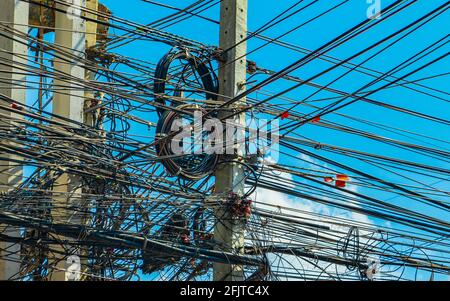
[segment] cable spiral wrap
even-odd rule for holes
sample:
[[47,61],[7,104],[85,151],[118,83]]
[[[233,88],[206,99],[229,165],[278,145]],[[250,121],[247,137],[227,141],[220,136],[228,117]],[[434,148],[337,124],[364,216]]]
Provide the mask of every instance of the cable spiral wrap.
[[[201,85],[200,89],[196,87],[205,100],[217,100],[218,88],[217,76],[213,71],[208,61],[192,54],[188,49],[182,49],[178,47],[174,47],[161,59],[157,65],[155,72],[155,80],[154,85],[155,101],[162,106],[157,108],[157,112],[160,117],[156,129],[156,153],[161,159],[162,164],[170,175],[179,177],[188,180],[199,180],[212,173],[219,157],[215,154],[175,154],[171,146],[173,141],[171,138],[178,133],[172,131],[173,122],[178,119],[185,118],[191,118],[190,114],[178,113],[183,111],[194,112],[195,110],[205,112],[206,111],[197,105],[189,104],[183,104],[173,99],[182,96],[183,91],[182,86],[190,86],[187,76],[194,76],[197,83]],[[183,63],[182,69],[177,77],[170,73],[172,62],[179,61]],[[178,81],[172,82],[169,85],[174,85],[172,100],[169,94],[168,82],[176,77]],[[166,109],[168,100],[175,110]],[[204,141],[197,141],[193,143],[201,143]]]
[[[197,80],[199,79],[202,86],[202,91],[204,94],[206,100],[217,100],[218,90],[218,81],[216,75],[208,63],[200,57],[195,56],[187,49],[182,49],[178,47],[174,47],[165,55],[161,58],[156,67],[155,74],[155,80],[153,90],[156,102],[163,106],[156,109],[160,118],[166,109],[163,107],[167,106],[166,101],[168,97],[167,84],[171,77],[169,73],[172,63],[177,60],[186,61],[185,65],[181,73],[180,79],[182,82],[178,84],[173,94],[174,97],[181,97],[183,91],[178,87],[185,86],[191,86],[186,81],[185,75],[188,70],[193,72],[194,77],[198,74]],[[177,105],[180,104],[172,100],[172,105]]]
[[[190,154],[178,154],[172,149],[173,143],[180,143],[184,149],[183,141],[176,141],[170,138],[176,138],[177,131],[173,131],[172,127],[175,121],[181,118],[182,114],[174,111],[165,111],[159,120],[156,129],[156,138],[158,141],[155,146],[157,155],[162,159],[161,162],[171,176],[177,176],[187,180],[199,180],[212,173],[219,158],[219,154],[208,154],[202,153],[198,154],[194,153]],[[176,108],[180,110],[202,110],[199,106],[191,105],[183,105]],[[202,140],[198,142],[202,145]],[[188,116],[183,114],[184,117]]]

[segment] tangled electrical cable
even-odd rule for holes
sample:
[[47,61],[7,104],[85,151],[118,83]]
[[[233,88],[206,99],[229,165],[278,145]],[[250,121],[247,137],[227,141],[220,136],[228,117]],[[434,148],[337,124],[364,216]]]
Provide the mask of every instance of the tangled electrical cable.
[[[163,105],[171,98],[169,95],[168,80],[175,81],[171,102],[174,107],[180,103],[173,99],[182,97],[185,86],[192,87],[192,84],[188,81],[189,76],[194,76],[194,78],[198,83],[200,85],[198,91],[204,91],[205,100],[217,100],[218,88],[218,84],[217,77],[212,68],[199,57],[195,55],[187,48],[182,49],[178,47],[174,47],[164,56],[161,59],[158,63],[155,70],[153,91],[155,96],[155,101]],[[180,72],[177,75],[169,73],[174,70],[173,65],[175,61],[181,61],[182,63]],[[160,117],[165,110],[158,107],[157,111]],[[173,80],[177,77],[178,81]]]
[[[199,0],[185,9],[145,26],[113,15],[108,17],[117,33],[101,47],[90,49],[86,58],[52,42],[52,36],[41,35],[41,28],[23,32],[8,22],[0,21],[0,39],[12,39],[30,49],[27,58],[22,64],[2,56],[1,64],[5,66],[5,76],[26,74],[28,78],[14,80],[13,89],[26,89],[34,104],[22,103],[20,97],[0,93],[0,156],[3,174],[15,174],[17,167],[26,167],[22,182],[2,186],[8,190],[0,193],[0,260],[13,261],[20,257],[20,270],[11,280],[50,280],[70,254],[79,254],[84,266],[82,280],[213,280],[213,263],[242,265],[246,280],[383,280],[444,279],[450,272],[449,208],[448,175],[448,140],[417,129],[412,130],[388,119],[378,120],[372,116],[354,116],[352,112],[335,111],[329,101],[349,99],[397,114],[392,116],[420,118],[445,130],[450,123],[442,116],[396,103],[393,98],[379,99],[369,91],[405,88],[430,99],[448,102],[448,92],[423,82],[446,74],[423,74],[420,79],[405,78],[400,71],[418,60],[446,50],[448,35],[411,50],[417,54],[401,61],[401,53],[393,60],[398,66],[387,73],[381,65],[373,69],[354,59],[372,49],[377,52],[369,57],[384,59],[384,51],[416,32],[447,9],[448,4],[433,8],[399,31],[396,26],[358,52],[357,47],[342,51],[343,59],[330,56],[332,50],[345,44],[412,6],[419,6],[418,1],[397,1],[386,9],[381,20],[366,20],[313,51],[279,39],[304,25],[321,19],[345,2],[324,9],[322,13],[303,17],[308,20],[276,38],[262,37],[263,31],[302,11],[291,12],[298,2],[245,38],[267,41],[263,46],[277,45],[303,54],[300,60],[279,72],[248,62],[247,91],[253,91],[219,103],[215,59],[219,59],[219,49],[160,30],[180,20],[198,15],[199,11],[221,1]],[[261,154],[238,156],[197,154],[198,147],[189,140],[178,139],[177,120],[189,130],[197,125],[192,115],[195,110],[203,112],[203,122],[208,117],[223,117],[225,104],[236,103],[242,95],[247,102],[230,115],[248,112],[254,117],[282,118],[279,162],[261,160]],[[53,98],[57,94],[78,95],[77,91],[89,94],[84,113],[94,120],[87,124],[50,112]],[[132,42],[157,42],[174,47],[156,64],[152,58],[106,52]],[[243,248],[236,251],[214,239],[216,230],[225,221],[224,210],[235,220],[244,220]],[[223,164],[244,170],[238,184],[243,186],[239,194],[216,187],[213,173]],[[55,67],[52,63],[58,59],[71,65],[80,64],[85,71],[95,73],[95,79],[78,78]],[[364,91],[344,85],[337,90],[333,81],[356,72],[372,77],[368,85],[360,75],[354,82],[364,84]],[[85,21],[102,25],[104,15],[83,8]],[[329,83],[322,81],[324,74],[346,68],[346,72]],[[306,67],[317,71],[308,79],[299,77],[293,72]],[[265,90],[274,80],[293,82],[295,87],[287,91],[284,84]],[[301,85],[309,96],[284,94]],[[212,132],[203,132],[194,143],[202,143]],[[315,66],[317,59],[332,64],[330,68]],[[333,140],[326,130],[338,133],[340,140]],[[344,186],[336,185],[338,177],[345,177]],[[12,82],[5,77],[0,80],[7,88]],[[382,89],[374,86],[382,82],[391,85]],[[421,61],[419,71],[430,64]],[[258,50],[261,46],[247,52],[247,56]],[[67,178],[73,180],[67,190]],[[48,1],[22,0],[35,3]],[[303,124],[306,131],[297,130]],[[309,126],[319,131],[309,132]],[[425,156],[410,157],[412,153]]]
[[[198,180],[212,173],[219,158],[218,154],[208,154],[201,151],[197,152],[198,148],[202,149],[203,141],[203,136],[201,139],[202,141],[194,141],[194,143],[187,143],[184,139],[175,134],[180,132],[178,129],[174,131],[173,127],[178,124],[181,127],[182,117],[186,122],[190,116],[186,114],[181,114],[174,111],[165,111],[159,120],[156,129],[156,137],[158,143],[155,145],[156,153],[169,174],[174,176],[178,176],[188,180]],[[179,110],[202,110],[198,105],[182,105],[177,107]],[[192,123],[184,126],[189,128],[194,127]],[[208,134],[202,132],[202,136]],[[187,137],[190,141],[192,137]]]
[[[206,100],[217,101],[218,84],[216,75],[206,63],[201,59],[192,54],[187,48],[183,49],[176,47],[168,52],[158,63],[155,70],[155,80],[154,85],[155,101],[165,106],[169,98],[173,110],[157,108],[159,119],[156,129],[156,136],[157,142],[155,147],[157,155],[161,158],[161,161],[169,174],[189,180],[198,180],[212,173],[220,157],[216,154],[207,154],[202,151],[204,136],[209,134],[202,131],[201,136],[201,141],[195,141],[186,145],[186,139],[177,139],[176,132],[173,128],[175,125],[183,126],[182,121],[191,120],[190,125],[183,125],[191,130],[194,126],[191,114],[182,113],[187,111],[193,114],[195,111],[206,112],[203,108],[195,104],[180,104],[179,99],[183,97],[183,93],[187,90],[183,87],[192,87],[192,81],[195,81],[198,85],[198,91],[203,94]],[[174,68],[172,65],[175,61],[179,61],[183,64],[177,69],[182,69],[176,74],[172,74]],[[168,80],[169,78],[174,86],[173,91],[173,95],[169,96],[169,89]],[[195,77],[191,82],[189,77]],[[177,146],[178,152],[173,149]],[[199,153],[195,149],[200,149]]]

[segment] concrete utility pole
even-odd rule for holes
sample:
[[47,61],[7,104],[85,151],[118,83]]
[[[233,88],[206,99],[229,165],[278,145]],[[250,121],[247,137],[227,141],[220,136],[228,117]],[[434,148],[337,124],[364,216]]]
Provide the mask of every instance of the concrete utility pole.
[[[86,49],[94,48],[97,43],[97,28],[98,26],[96,22],[86,22],[86,43],[85,45]],[[99,5],[98,0],[86,0],[86,7],[88,10],[85,15],[89,19],[97,20],[97,14],[93,12],[97,12]],[[85,91],[85,97],[84,108],[87,109],[96,104],[93,101],[94,97],[94,93],[91,91]],[[84,122],[90,126],[94,126],[94,119],[95,111],[85,114],[84,115]],[[95,72],[90,70],[86,70],[85,77],[87,81],[95,80]],[[96,66],[97,67],[95,63],[92,63],[90,67],[95,70]]]
[[[246,74],[246,41],[235,46],[247,36],[247,0],[225,0],[221,2],[220,13],[220,48],[224,50],[229,50],[225,54],[224,61],[220,63],[219,74],[219,81],[220,89],[219,94],[224,96],[218,99],[225,101],[243,92],[245,88]],[[215,211],[216,219],[216,225],[214,231],[214,240],[219,243],[219,248],[228,250],[237,253],[243,253],[244,241],[245,219],[234,217],[227,208],[222,208]],[[216,193],[224,195],[230,192],[234,192],[240,196],[244,195],[244,183],[243,183],[244,171],[242,165],[234,163],[222,164],[216,172],[216,178],[215,189]],[[213,276],[215,281],[235,281],[244,280],[244,271],[241,265],[214,263],[213,268],[214,275]],[[233,106],[240,106],[246,103],[245,98],[231,106],[228,111],[222,111],[218,117],[228,116],[233,110]],[[244,154],[242,146],[235,147],[235,155],[232,156],[234,160],[240,160]],[[245,113],[234,116],[234,123],[245,126]]]
[[[12,99],[18,103],[25,104],[26,90],[20,87],[16,88],[15,84],[24,84],[26,77],[16,64],[27,64],[27,41],[13,34],[5,33],[8,37],[0,36],[0,59],[5,65],[0,65],[0,76],[10,84],[3,84],[0,93]],[[17,31],[27,34],[28,30],[28,17],[29,5],[27,2],[15,0],[1,0],[0,22]],[[20,267],[20,245],[0,241],[0,280],[14,279],[19,271]],[[17,186],[22,181],[23,166],[11,161],[15,159],[21,159],[16,155],[0,153],[0,157],[6,158],[0,161],[0,192],[5,192]],[[10,118],[0,117],[0,127],[9,127],[15,122],[11,119],[21,120],[22,116],[13,112],[9,112],[4,110],[0,110],[0,114],[9,116]],[[13,237],[20,237],[19,228],[15,227],[7,227],[0,224],[0,232]],[[5,100],[0,100],[0,104],[8,106],[9,104]],[[11,62],[11,66],[5,66]]]
[[[55,58],[54,65],[55,71],[77,78],[82,82],[85,78],[85,70],[82,63],[78,59],[85,59],[86,29],[86,23],[81,17],[81,12],[78,6],[86,7],[86,0],[75,1],[67,0],[63,0],[56,3],[55,24],[55,46],[69,52],[75,58],[69,57],[66,58],[72,63]],[[62,174],[56,181],[54,190],[53,204],[55,207],[52,211],[53,220],[57,223],[82,223],[83,218],[82,214],[75,215],[69,214],[70,210],[66,210],[67,206],[71,205],[76,206],[82,206],[82,200],[81,196],[82,190],[80,179],[76,175]],[[83,113],[85,98],[85,92],[75,83],[70,83],[55,77],[54,84],[53,113],[79,122],[84,122]],[[65,255],[54,254],[53,260],[49,260],[50,264],[54,266],[53,270],[49,273],[49,280],[62,281],[72,280],[66,272],[68,265],[67,258],[72,255],[81,256],[80,250],[74,250],[69,247],[61,248],[61,246],[53,246]],[[64,89],[60,90],[62,86],[66,86],[69,85],[70,89]],[[58,237],[62,240],[69,240],[65,237]],[[79,5],[71,6],[73,2]]]

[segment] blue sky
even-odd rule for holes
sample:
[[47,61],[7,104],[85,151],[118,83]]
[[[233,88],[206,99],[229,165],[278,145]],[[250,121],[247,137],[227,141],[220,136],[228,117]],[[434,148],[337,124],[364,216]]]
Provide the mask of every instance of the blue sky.
[[[281,40],[312,50],[316,49],[353,26],[366,19],[368,6],[365,0],[350,0],[340,8],[286,36]],[[443,163],[422,155],[415,154],[363,138],[341,133],[307,123],[295,132],[315,141],[446,168],[450,167],[448,163]],[[448,11],[381,54],[363,65],[384,72],[388,70],[448,33],[450,26],[450,16]],[[448,141],[449,134],[448,127],[364,103],[360,101],[338,111],[355,117]],[[344,59],[409,23],[447,1],[441,0],[420,0],[409,8],[372,29],[328,53],[332,57]],[[448,120],[449,113],[446,101],[434,99],[401,87],[396,87],[371,95],[370,98]],[[102,1],[116,16],[142,24],[147,24],[174,12],[174,11],[137,0],[120,1],[116,0],[104,0]],[[194,17],[164,30],[211,45],[218,45],[219,26],[201,19]],[[304,54],[275,45],[271,45],[249,55],[248,59],[256,62],[258,66],[277,71],[303,57]],[[252,32],[297,1],[249,0],[249,11],[248,28]],[[119,53],[142,60],[156,63],[171,47],[163,44],[145,41],[136,41],[115,50]],[[338,3],[338,0],[321,0],[304,11],[264,32],[265,36],[274,37],[287,31],[300,23]],[[360,188],[359,192],[368,194],[417,211],[423,211],[436,217],[449,220],[448,213],[415,203],[411,206],[410,200],[401,197],[393,198],[391,193],[373,193]],[[366,131],[412,143],[431,143],[430,140],[419,142],[409,138],[378,129],[334,115],[329,115],[322,119],[337,122]],[[399,181],[398,177],[377,168],[348,157],[327,153],[327,157],[362,170],[389,181]],[[333,88],[348,92],[353,92],[372,80],[370,77],[354,72],[332,85]],[[291,74],[305,79],[331,66],[330,64],[319,60],[310,63]],[[412,76],[410,80],[423,78],[449,71],[449,57],[427,68]],[[433,88],[447,91],[450,84],[449,76],[442,76],[422,82]],[[291,99],[301,100],[316,90],[303,86],[286,94]],[[402,75],[450,50],[448,44],[438,51],[397,75]],[[281,91],[293,85],[291,82],[280,80],[265,87],[265,91],[276,92]],[[347,70],[340,68],[314,80],[320,84],[326,84]],[[181,8],[191,5],[193,0],[160,0],[165,4]],[[203,16],[218,20],[219,16],[219,6],[214,7],[202,13]],[[415,179],[431,184],[437,180],[418,175],[407,174]],[[252,50],[264,42],[254,38],[248,41],[248,49]],[[352,61],[358,63],[381,48],[377,48]],[[450,186],[446,180],[433,186],[448,191]],[[435,142],[433,147],[450,150],[448,143]],[[301,164],[301,160],[295,161],[282,157],[280,163],[291,164]],[[326,92],[322,92],[313,98],[334,96]],[[381,0],[383,8],[395,1]],[[299,111],[308,113],[309,109],[300,106]],[[265,99],[263,95],[253,94],[259,99]],[[302,202],[302,200],[289,198],[292,202]],[[136,127],[135,132],[145,130],[141,127]],[[372,220],[376,225],[383,221]],[[439,94],[444,98],[449,99],[448,95]],[[256,79],[261,80],[265,77],[257,76]],[[320,102],[315,105],[325,105]]]
[[[338,35],[367,18],[366,13],[369,5],[363,0],[351,0],[340,8],[286,36],[281,40],[312,50],[316,49]],[[383,72],[388,70],[448,33],[450,26],[449,12],[445,13],[367,63],[363,66]],[[448,140],[449,133],[446,127],[417,118],[403,115],[393,111],[358,102],[339,111],[349,115],[443,140]],[[347,135],[312,125],[301,126],[300,134],[316,141],[409,160],[436,166],[436,160],[355,136]],[[362,49],[415,20],[446,1],[420,1],[387,21],[332,51],[328,54],[336,58],[344,59]],[[396,87],[371,95],[370,98],[438,117],[448,119],[447,103],[400,87]],[[156,20],[174,11],[136,0],[123,1],[105,0],[103,2],[118,16],[143,24]],[[164,30],[211,45],[218,45],[218,25],[194,17]],[[305,55],[273,44],[249,55],[248,59],[257,62],[258,66],[273,70],[279,70]],[[249,0],[249,31],[255,30],[296,1]],[[116,50],[128,56],[155,62],[168,51],[169,47],[162,44],[143,41],[137,41]],[[274,37],[283,33],[307,19],[325,10],[339,1],[321,0],[304,11],[264,32],[265,36]],[[366,164],[341,156],[329,154],[328,157],[363,170],[386,180],[398,181],[398,177]],[[353,92],[373,79],[369,77],[356,73],[352,73],[331,86],[346,92]],[[434,211],[428,206],[422,207],[415,202],[412,208],[409,200],[401,197],[394,198],[388,193],[378,193],[376,197],[419,211],[423,210],[435,216],[448,220],[449,216],[440,211]],[[305,79],[329,67],[329,63],[317,60],[297,70],[291,74]],[[442,73],[448,71],[449,62],[448,58],[421,71],[408,79],[417,79]],[[323,119],[338,122],[374,133],[374,128],[333,115]],[[449,80],[448,75],[422,82],[436,89],[448,90]],[[303,99],[315,90],[303,86],[285,95],[295,99]],[[318,84],[326,84],[346,70],[338,69],[315,80]],[[267,91],[276,92],[288,88],[293,84],[286,81],[279,81],[266,87]],[[448,45],[426,59],[401,72],[400,76],[449,50]],[[203,16],[218,20],[220,9],[216,6],[202,13]],[[376,134],[411,142],[419,143],[417,141],[380,130]],[[180,8],[190,5],[192,1],[172,1],[166,0],[163,3]],[[254,38],[249,40],[248,49],[253,49],[264,42]],[[421,176],[408,174],[416,179],[431,184],[436,180]],[[378,48],[352,61],[357,64],[381,48]],[[442,181],[433,187],[449,190],[448,181]],[[314,98],[331,96],[331,93],[322,92]],[[383,8],[395,1],[381,0]],[[436,143],[438,147],[449,150],[449,145]],[[291,159],[282,159],[282,163],[292,164]],[[449,164],[440,163],[444,168],[448,168]],[[263,95],[253,95],[262,99]],[[292,200],[299,203],[303,200]]]
[[[337,10],[283,38],[284,41],[313,50],[317,48],[344,31],[365,19],[368,6],[363,0],[352,0]],[[388,70],[444,35],[448,32],[449,25],[448,11],[444,15],[434,20],[379,56],[363,65],[382,72]],[[358,102],[340,111],[347,114],[440,139],[445,139],[449,136],[447,129],[428,121],[406,116],[399,113]],[[329,55],[344,59],[397,29],[404,26],[445,1],[420,1],[398,15],[357,38],[330,52]],[[374,99],[387,102],[391,104],[443,118],[447,118],[446,103],[402,88],[393,88],[370,96]],[[369,152],[398,157],[412,154],[378,143],[365,143],[361,138],[344,136],[316,126],[305,125],[302,129],[302,134],[316,140]],[[106,0],[103,2],[112,10],[115,15],[145,24],[162,17],[174,11],[140,1],[134,0],[127,1],[126,8],[122,1]],[[212,45],[218,45],[218,26],[195,17],[178,25],[168,27],[167,31]],[[271,45],[250,55],[248,59],[256,61],[259,66],[274,70],[279,70],[304,56],[303,54],[274,45]],[[249,30],[256,29],[296,1],[285,1],[249,0]],[[170,48],[159,43],[137,41],[116,50],[128,56],[155,62]],[[338,2],[321,0],[300,14],[262,33],[267,36],[272,37],[283,33],[304,20],[328,8],[330,4]],[[369,77],[356,73],[352,73],[331,86],[346,92],[352,92],[370,81]],[[292,73],[304,79],[330,66],[330,64],[316,60]],[[417,79],[445,72],[444,66],[449,66],[449,58],[414,75],[409,79]],[[429,80],[425,83],[432,87],[445,90],[449,82],[448,75]],[[315,90],[303,86],[287,94],[290,98],[301,99]],[[326,84],[345,71],[339,69],[314,81],[320,84]],[[270,91],[279,91],[293,85],[285,81],[278,81],[266,88]],[[448,47],[444,47],[433,55],[401,73],[402,74],[448,51]],[[218,19],[218,6],[201,14],[214,19]],[[164,1],[165,4],[181,7],[187,6],[192,1]],[[373,131],[373,128],[366,128],[362,125],[345,120],[345,125],[354,126],[362,130]],[[256,39],[250,39],[248,47],[250,51],[262,42]],[[434,161],[422,156],[420,162],[432,164]],[[330,115],[329,120],[343,122],[342,118]],[[383,0],[382,8],[394,2]],[[328,97],[329,93],[325,92],[314,97]],[[368,55],[364,55],[353,62],[358,63]],[[409,139],[389,134],[393,138]],[[380,171],[372,171],[380,176]]]

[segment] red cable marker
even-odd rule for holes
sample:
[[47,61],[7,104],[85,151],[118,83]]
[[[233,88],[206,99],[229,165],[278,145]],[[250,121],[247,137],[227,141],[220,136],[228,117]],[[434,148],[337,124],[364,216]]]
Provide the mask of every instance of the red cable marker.
[[289,117],[289,112],[286,111],[281,114],[281,118],[282,120],[285,119]]
[[346,182],[350,180],[349,176],[348,176],[344,174],[337,174],[336,177],[335,186],[341,188],[346,187]]
[[335,186],[341,188],[342,188],[346,187],[346,183],[345,181],[337,180],[335,182]]
[[319,116],[315,117],[311,120],[312,123],[316,123],[321,121],[321,117]]
[[344,181],[348,181],[350,180],[349,176],[348,176],[344,174],[337,174],[336,176],[336,180]]
[[190,243],[190,239],[188,235],[184,234],[180,237],[182,238],[182,242],[185,244],[189,244]]
[[23,108],[23,107],[15,103],[11,103],[10,107],[17,110],[22,110]]
[[324,177],[324,182],[329,183],[333,182],[334,181],[332,177]]

